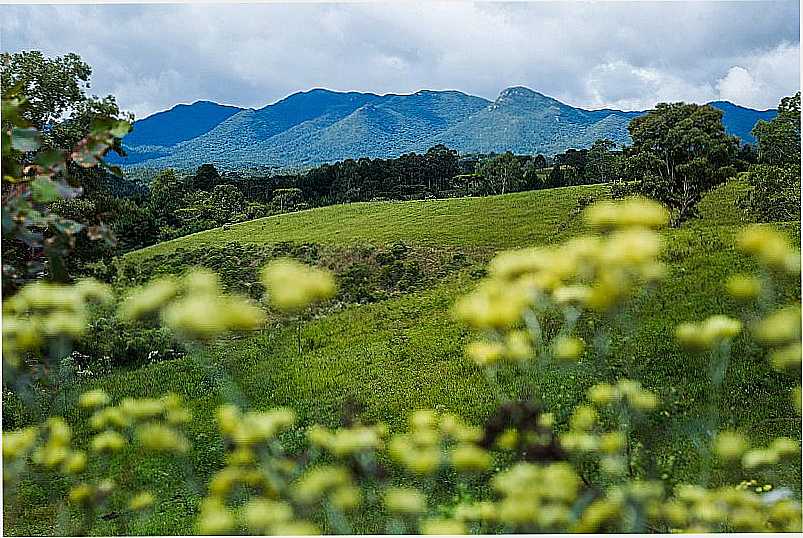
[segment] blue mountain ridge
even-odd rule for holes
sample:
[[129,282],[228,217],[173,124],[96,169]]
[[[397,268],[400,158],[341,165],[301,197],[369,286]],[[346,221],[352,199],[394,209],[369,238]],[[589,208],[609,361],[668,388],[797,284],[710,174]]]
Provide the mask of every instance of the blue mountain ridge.
[[[204,101],[177,106],[135,122],[133,131],[123,141],[129,157],[111,159],[118,164],[137,166],[190,168],[210,162],[225,168],[265,165],[281,168],[313,165],[350,158],[390,158],[412,151],[421,152],[440,142],[463,153],[511,151],[522,154],[555,154],[570,148],[587,148],[598,138],[608,138],[622,145],[630,142],[627,124],[645,111],[588,110],[571,106],[525,87],[512,87],[503,91],[494,102],[457,91],[422,90],[411,94],[378,94],[357,92],[339,92],[320,88],[296,93],[260,109],[246,109]],[[726,131],[747,143],[755,142],[750,132],[757,121],[773,119],[775,110],[758,111],[725,101],[715,101],[708,104],[722,111]]]

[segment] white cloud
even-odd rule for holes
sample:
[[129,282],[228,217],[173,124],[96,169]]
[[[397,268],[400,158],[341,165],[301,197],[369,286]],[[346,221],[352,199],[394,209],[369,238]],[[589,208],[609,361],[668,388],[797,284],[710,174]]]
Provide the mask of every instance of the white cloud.
[[[794,87],[799,81],[800,73],[799,69],[800,49],[799,43],[794,45],[784,43],[768,51],[759,52],[744,58],[742,64],[733,66],[717,84],[720,98],[738,103],[761,108],[775,108],[780,98],[774,90],[780,87]],[[797,63],[798,69],[792,68]]]
[[416,2],[337,4],[138,5],[0,6],[0,48],[7,50],[38,48],[51,55],[75,51],[94,67],[94,91],[115,94],[122,106],[140,116],[182,102],[204,99],[259,108],[292,92],[315,87],[393,93],[430,89],[457,89],[492,99],[507,86],[524,85],[578,106],[644,109],[661,100],[703,101],[720,98],[766,109],[799,88],[799,4],[794,1],[777,2],[596,3],[518,3]]

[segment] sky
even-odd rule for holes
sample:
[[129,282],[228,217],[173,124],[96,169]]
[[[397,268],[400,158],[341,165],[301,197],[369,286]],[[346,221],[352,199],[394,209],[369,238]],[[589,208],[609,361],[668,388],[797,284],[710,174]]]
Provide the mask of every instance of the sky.
[[115,95],[122,109],[134,112],[138,118],[183,103],[206,100],[252,108],[262,107],[297,91],[319,87],[380,93],[413,93],[421,89],[452,89],[494,100],[504,88],[522,85],[583,108],[647,109],[662,101],[706,102],[720,99],[759,109],[775,108],[780,98],[800,90],[800,10],[798,1],[725,2],[412,2],[211,4],[65,5],[0,5],[0,49],[8,52],[36,49],[52,56],[75,51],[93,67],[91,94]]

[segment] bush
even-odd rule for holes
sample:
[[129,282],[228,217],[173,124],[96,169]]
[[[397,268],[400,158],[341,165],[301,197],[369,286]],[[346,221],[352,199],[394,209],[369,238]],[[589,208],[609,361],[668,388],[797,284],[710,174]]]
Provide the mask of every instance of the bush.
[[780,166],[760,164],[751,166],[748,172],[745,176],[751,188],[740,200],[740,205],[753,215],[757,220],[765,222],[797,220],[800,216],[801,206],[801,170],[799,165]]
[[77,341],[75,347],[82,357],[79,365],[97,373],[101,373],[111,367],[134,367],[156,361],[177,358],[183,355],[185,351],[183,344],[175,338],[169,329],[162,327],[144,327],[122,322],[113,311],[105,311],[98,316],[89,324],[87,333]]

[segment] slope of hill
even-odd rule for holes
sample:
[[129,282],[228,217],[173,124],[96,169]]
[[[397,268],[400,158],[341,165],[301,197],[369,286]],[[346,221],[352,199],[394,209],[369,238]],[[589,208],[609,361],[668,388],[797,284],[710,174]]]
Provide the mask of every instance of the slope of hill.
[[774,118],[777,114],[776,110],[759,111],[739,106],[727,101],[714,101],[709,104],[723,112],[723,123],[728,134],[737,136],[745,142],[754,144],[756,141],[751,132],[757,121],[761,120],[768,121]]
[[116,154],[111,155],[110,162],[119,162],[131,164],[171,153],[169,149],[177,144],[197,137],[209,131],[232,116],[243,110],[238,107],[219,104],[207,101],[198,101],[189,105],[180,103],[169,110],[157,113],[135,122],[133,131],[125,138],[125,147],[131,151],[127,159],[116,158]]
[[[609,109],[590,110],[574,107],[524,87],[505,89],[494,102],[455,91],[421,91],[408,95],[338,92],[322,89],[300,92],[258,110],[245,110],[205,103],[177,107],[137,122],[133,133],[123,141],[130,157],[114,161],[129,165],[192,168],[209,161],[225,168],[259,165],[287,168],[361,157],[395,157],[410,151],[422,152],[435,145],[441,143],[465,153],[511,151],[524,154],[555,154],[570,148],[587,148],[598,138],[608,138],[620,144],[629,143],[628,122],[644,112],[628,112]],[[721,100],[710,104],[722,111],[726,130],[748,142],[754,142],[750,132],[757,120],[774,118],[775,111],[756,111]]]

